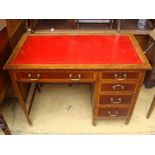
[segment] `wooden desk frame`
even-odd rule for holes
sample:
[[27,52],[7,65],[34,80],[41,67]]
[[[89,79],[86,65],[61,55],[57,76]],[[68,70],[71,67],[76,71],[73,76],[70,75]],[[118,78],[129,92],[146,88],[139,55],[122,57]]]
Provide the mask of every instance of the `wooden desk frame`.
[[[108,118],[126,118],[126,124],[128,124],[131,118],[136,102],[139,92],[145,76],[145,71],[151,69],[150,65],[142,51],[133,35],[129,34],[130,39],[136,50],[138,55],[143,63],[141,64],[121,64],[116,65],[104,64],[72,64],[74,65],[66,64],[47,64],[43,65],[39,64],[31,65],[16,65],[12,64],[13,61],[24,42],[27,35],[39,35],[37,34],[25,34],[21,39],[17,45],[11,56],[7,62],[4,68],[9,70],[10,75],[16,95],[18,96],[20,105],[22,109],[29,124],[32,125],[32,123],[29,117],[28,111],[25,104],[26,104],[22,92],[19,82],[38,83],[91,83],[94,87],[93,91],[92,108],[92,119],[93,125],[96,125],[96,120]],[[70,31],[56,31],[46,34],[38,34],[41,35],[84,35],[88,34],[95,35],[121,35],[121,34],[105,32],[106,31],[90,31],[72,30],[74,31],[68,30]],[[126,95],[131,95],[132,98],[129,104],[113,104],[99,105],[101,95],[112,95],[118,99],[121,94],[125,99]],[[127,89],[133,86],[132,90],[124,90],[120,87],[121,90],[113,92],[112,90],[104,91],[101,90],[102,85],[111,84],[111,82],[114,86],[119,85],[127,85]],[[75,78],[66,78],[66,74],[72,74]],[[56,74],[62,74],[62,78],[58,78],[53,75]],[[122,75],[129,75],[130,79],[122,77]],[[111,76],[110,78],[106,78],[103,80],[103,75],[107,76]],[[44,78],[38,78],[37,75],[44,75]],[[33,79],[28,78],[29,74],[34,76]],[[81,78],[77,79],[79,74],[85,78],[83,79]],[[115,75],[121,76],[121,78],[114,78],[114,74]],[[110,98],[112,101],[113,97]],[[111,108],[113,110],[108,110]]]

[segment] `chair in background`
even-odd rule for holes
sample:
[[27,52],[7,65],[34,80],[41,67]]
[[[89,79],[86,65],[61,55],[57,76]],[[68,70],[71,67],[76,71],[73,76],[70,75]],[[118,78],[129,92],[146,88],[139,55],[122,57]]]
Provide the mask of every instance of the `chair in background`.
[[112,29],[113,27],[113,25],[115,21],[114,19],[77,19],[74,21],[77,29],[81,28],[80,27],[80,24],[105,24],[109,25],[109,29]]
[[[150,34],[149,34],[152,39],[152,41],[144,52],[146,55],[150,50],[151,49],[155,46],[155,29],[151,31]],[[149,118],[150,118],[151,115],[155,107],[155,94],[150,107],[146,117]],[[155,80],[155,74],[153,74],[151,78],[153,80]],[[152,73],[155,69],[153,65],[152,67],[152,71],[151,71]]]
[[152,70],[148,71],[147,72],[145,77],[144,84],[146,88],[153,88],[151,87],[155,86],[155,29],[153,30],[149,33],[150,38],[149,41],[148,46],[144,52],[146,55],[146,56],[150,62],[151,66],[152,66]]

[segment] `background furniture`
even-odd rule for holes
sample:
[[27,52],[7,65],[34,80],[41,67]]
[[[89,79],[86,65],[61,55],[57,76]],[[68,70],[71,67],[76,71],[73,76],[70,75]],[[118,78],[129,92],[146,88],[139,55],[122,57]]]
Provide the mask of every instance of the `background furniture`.
[[6,134],[11,134],[11,133],[5,120],[4,119],[3,115],[2,114],[1,106],[3,102],[5,97],[10,84],[10,79],[7,71],[2,70],[2,69],[4,65],[11,53],[11,47],[9,43],[9,40],[6,29],[6,24],[0,31],[0,127],[4,132]]
[[[2,114],[2,105],[4,101],[5,98],[8,97],[14,98],[16,97],[11,86],[11,81],[8,72],[5,70],[3,70],[3,67],[10,55],[11,55],[12,51],[16,45],[20,37],[25,31],[25,25],[23,22],[23,20],[12,20],[6,19],[8,20],[0,20],[0,127],[4,132],[6,134],[11,134],[11,133],[5,120],[4,121],[4,117]],[[22,86],[22,89],[25,95],[26,95],[26,91],[24,86]]]
[[155,29],[153,30],[149,33],[150,38],[149,39],[148,47],[145,49],[145,53],[147,57],[151,64],[152,68],[152,70],[147,72],[145,79],[144,84],[146,88],[150,88],[154,86],[155,86]]
[[139,19],[119,19],[117,20],[118,24],[117,30],[119,31],[124,30],[137,30],[141,31],[152,30],[154,27],[154,20],[147,19],[146,26],[144,29],[140,29],[138,26],[138,23]]

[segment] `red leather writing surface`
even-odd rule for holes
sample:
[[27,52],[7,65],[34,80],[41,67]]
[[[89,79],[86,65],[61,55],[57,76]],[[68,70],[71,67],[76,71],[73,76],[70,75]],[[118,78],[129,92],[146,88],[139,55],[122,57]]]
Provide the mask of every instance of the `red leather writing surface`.
[[126,35],[109,35],[105,36],[83,35],[77,35],[69,36],[66,35],[62,36],[28,36],[25,41],[19,52],[14,60],[13,64],[141,64],[141,61],[136,52],[134,47],[131,42],[129,37]]

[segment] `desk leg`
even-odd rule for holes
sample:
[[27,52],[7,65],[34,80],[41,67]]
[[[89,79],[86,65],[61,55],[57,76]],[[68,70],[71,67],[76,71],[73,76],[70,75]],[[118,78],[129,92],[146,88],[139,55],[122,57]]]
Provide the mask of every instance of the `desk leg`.
[[32,125],[32,123],[29,117],[28,111],[26,107],[26,103],[24,99],[24,97],[23,97],[21,92],[23,92],[19,89],[21,89],[19,85],[19,84],[14,81],[13,82],[13,86],[15,90],[17,96],[19,100],[19,103],[23,111],[28,122],[31,127]]
[[28,122],[31,127],[32,125],[32,123],[29,117],[28,111],[26,107],[26,103],[22,94],[22,91],[20,86],[19,83],[17,83],[14,79],[14,73],[10,72],[10,75],[12,82],[14,90],[19,100],[19,103],[21,107]]
[[92,109],[93,107],[92,111],[93,115],[92,113],[92,125],[95,126],[97,125],[97,119],[96,121],[97,112],[97,108],[99,100],[99,87],[100,85],[99,81],[99,77],[96,77],[96,81],[93,85],[93,89],[92,104]]
[[95,126],[97,125],[97,123],[95,119],[92,120],[92,125]]
[[147,119],[150,118],[151,115],[155,107],[155,95],[153,99],[150,107],[148,113],[146,117]]
[[6,136],[7,135],[12,135],[10,130],[9,130],[8,126],[5,126],[5,128],[2,128],[2,129]]

